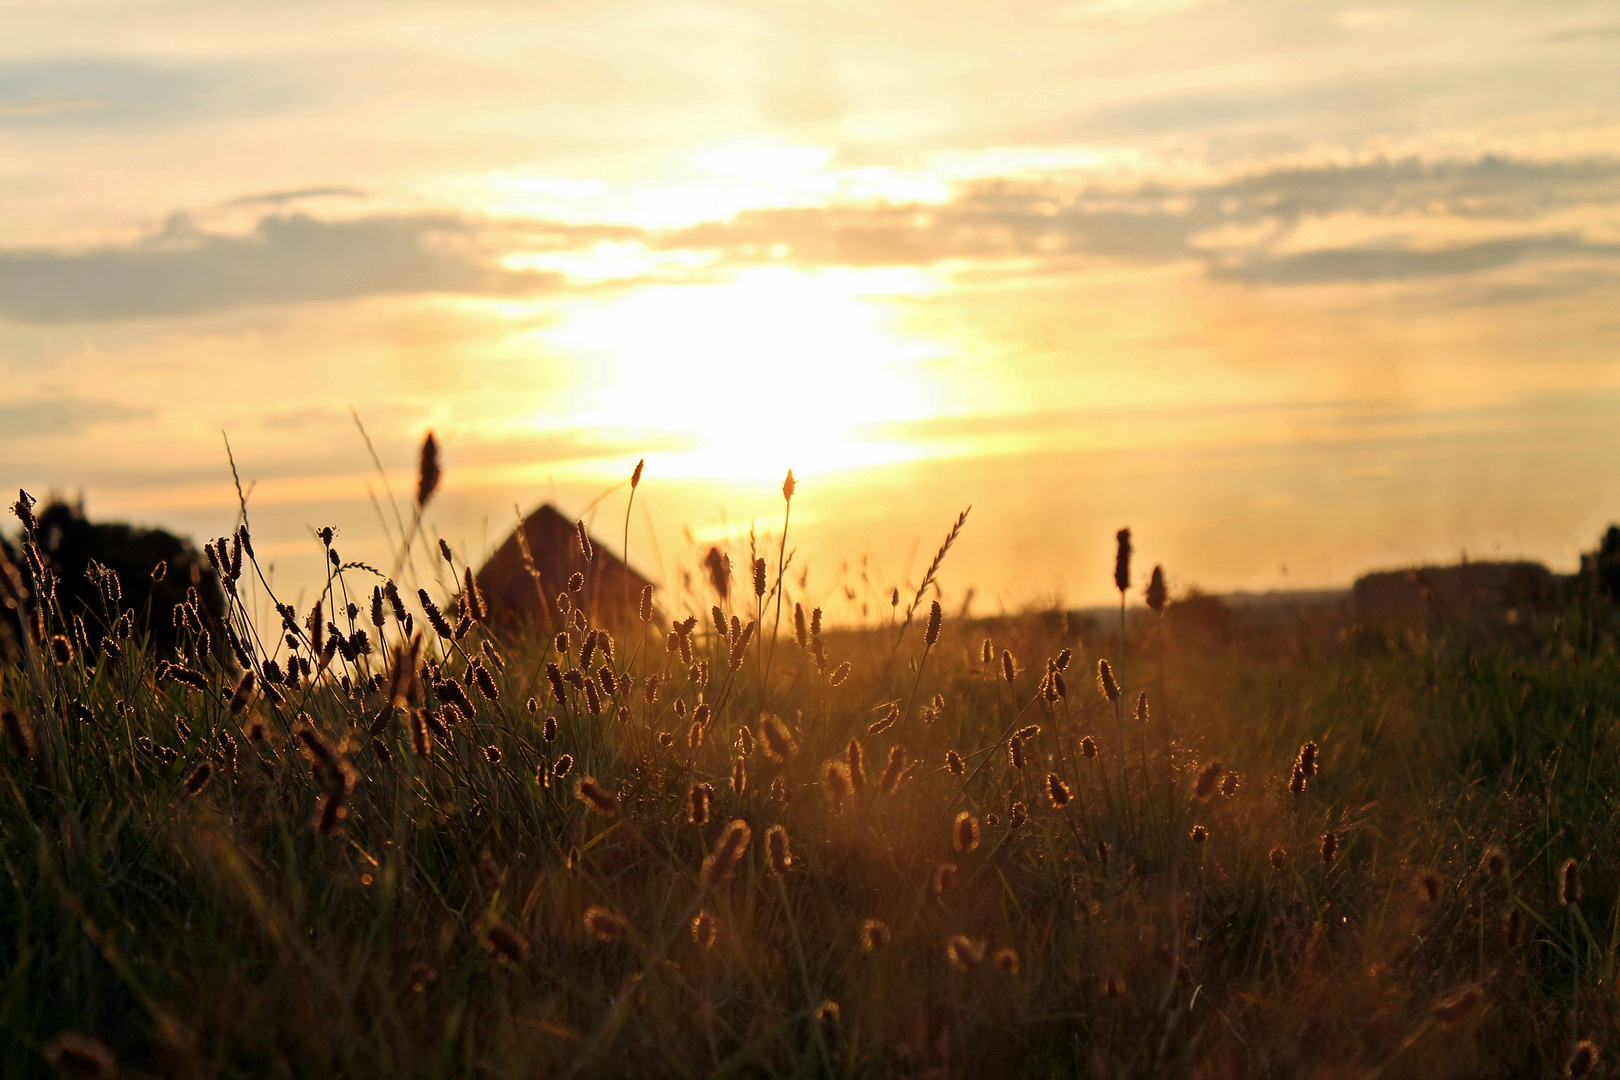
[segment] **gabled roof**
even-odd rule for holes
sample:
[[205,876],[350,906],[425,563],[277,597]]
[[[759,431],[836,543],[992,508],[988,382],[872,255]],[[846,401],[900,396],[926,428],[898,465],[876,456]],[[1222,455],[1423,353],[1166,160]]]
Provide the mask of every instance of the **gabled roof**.
[[475,577],[489,607],[491,620],[518,623],[536,621],[549,626],[560,625],[556,605],[558,595],[567,591],[569,578],[576,572],[585,575],[586,585],[583,595],[574,597],[594,622],[623,625],[633,618],[642,592],[649,582],[609,550],[607,545],[592,535],[593,557],[588,563],[581,552],[577,524],[548,503],[531,513],[520,526],[533,563],[533,574],[526,564],[517,529],[512,532]]

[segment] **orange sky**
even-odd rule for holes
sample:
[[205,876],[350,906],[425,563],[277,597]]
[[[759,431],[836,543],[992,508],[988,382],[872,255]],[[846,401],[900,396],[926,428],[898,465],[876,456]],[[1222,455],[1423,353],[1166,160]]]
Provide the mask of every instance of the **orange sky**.
[[[0,3],[0,458],[0,486],[84,492],[92,515],[134,518],[205,537],[230,527],[235,505],[221,432],[252,488],[258,544],[293,591],[319,566],[311,529],[336,524],[346,556],[384,562],[371,465],[349,413],[358,410],[401,492],[424,429],[444,440],[447,485],[429,526],[474,559],[542,499],[579,514],[648,458],[630,538],[632,556],[667,583],[702,544],[777,526],[784,470],[801,477],[793,534],[816,598],[865,573],[874,590],[914,580],[957,511],[975,509],[944,578],[951,599],[975,589],[975,610],[1107,599],[1113,530],[1133,526],[1142,560],[1164,563],[1179,586],[1258,589],[1341,585],[1371,566],[1521,554],[1567,569],[1620,509],[1620,26],[1611,4],[1346,4],[1099,0],[1005,5],[861,2],[439,4],[53,3]],[[620,535],[624,491],[595,504],[599,531]]]

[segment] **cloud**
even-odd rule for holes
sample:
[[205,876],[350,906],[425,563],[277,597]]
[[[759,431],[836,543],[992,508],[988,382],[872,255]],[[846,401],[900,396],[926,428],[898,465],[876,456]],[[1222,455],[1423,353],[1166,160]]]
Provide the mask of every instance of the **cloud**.
[[[690,269],[677,259],[659,280],[686,280],[749,265],[878,266],[1014,259],[1056,268],[1083,259],[1202,263],[1213,277],[1259,284],[1358,282],[1475,274],[1521,263],[1620,258],[1620,245],[1586,236],[1572,222],[1587,214],[1602,224],[1620,205],[1620,161],[1533,162],[1488,156],[1468,162],[1377,161],[1359,165],[1269,170],[1209,184],[1151,184],[1115,189],[1061,182],[994,181],[966,187],[945,203],[856,203],[754,211],[681,229],[656,231],[621,225],[567,224],[535,219],[481,220],[453,214],[406,214],[327,219],[285,208],[267,212],[246,235],[205,231],[181,214],[138,243],[81,250],[0,250],[0,316],[41,323],[181,316],[248,306],[421,293],[501,297],[623,285],[641,278],[570,279],[560,272],[507,270],[506,257],[561,252],[584,258],[600,240],[639,244],[652,252],[700,254]],[[322,187],[249,196],[243,204],[282,207],[301,198],[349,192]]]
[[25,401],[0,404],[0,438],[76,437],[106,424],[152,416],[152,411],[104,401],[73,397],[47,397]]
[[248,236],[232,236],[200,231],[184,215],[173,216],[159,232],[134,245],[68,253],[45,250],[0,252],[0,316],[36,321],[94,320],[186,315],[259,304],[340,300],[377,295],[436,292],[506,295],[542,289],[555,283],[554,275],[501,271],[481,245],[477,225],[451,215],[383,216],[327,222],[300,213],[262,217]]
[[1543,40],[1556,43],[1586,40],[1605,40],[1620,37],[1620,23],[1611,23],[1569,28],[1544,35]]
[[[1218,277],[1268,283],[1383,280],[1479,272],[1534,259],[1620,256],[1620,245],[1585,240],[1567,227],[1524,236],[1524,226],[1552,213],[1620,206],[1620,163],[1605,160],[1539,163],[1487,156],[1472,162],[1381,161],[1362,165],[1273,170],[1208,185],[1145,185],[1132,189],[1067,188],[1055,183],[990,183],[966,190],[947,204],[869,205],[754,211],[661,236],[664,247],[712,249],[734,262],[787,260],[806,265],[930,265],[952,260],[1007,258],[1058,260],[1087,256],[1150,262],[1200,260]],[[1284,248],[1302,224],[1338,217],[1388,223],[1383,232],[1397,237],[1373,243],[1328,243],[1317,239],[1303,251]],[[1459,224],[1479,239],[1446,245],[1411,237],[1425,222]]]
[[1620,259],[1620,244],[1588,243],[1570,235],[1554,235],[1507,238],[1426,250],[1374,245],[1326,249],[1260,259],[1235,266],[1212,266],[1212,271],[1218,276],[1270,284],[1307,284],[1323,282],[1367,282],[1474,273],[1512,265],[1534,257],[1589,256]]
[[346,187],[310,187],[298,189],[243,196],[227,201],[226,206],[247,206],[262,205],[281,206],[293,202],[307,199],[333,197],[354,198],[364,198],[366,193],[358,189]]
[[1282,124],[1317,119],[1326,116],[1362,117],[1372,111],[1393,109],[1409,103],[1425,88],[1408,80],[1366,78],[1336,83],[1270,87],[1207,89],[1190,93],[1156,96],[1111,103],[1079,114],[1056,128],[1058,137],[1073,139],[1135,139],[1147,136]]
[[170,122],[202,112],[221,82],[206,74],[126,60],[95,57],[59,57],[0,61],[0,127],[92,127]]

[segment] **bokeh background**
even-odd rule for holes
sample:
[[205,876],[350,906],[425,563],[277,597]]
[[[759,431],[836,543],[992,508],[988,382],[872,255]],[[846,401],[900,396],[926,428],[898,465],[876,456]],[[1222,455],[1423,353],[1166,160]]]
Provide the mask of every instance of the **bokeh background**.
[[1338,587],[1369,568],[1469,557],[1529,556],[1566,571],[1620,508],[1620,18],[1613,3],[1350,3],[1088,0],[1048,3],[862,2],[228,3],[0,2],[0,486],[83,496],[90,516],[161,525],[202,538],[228,530],[237,512],[224,435],[249,492],[259,553],[292,592],[321,573],[314,527],[336,525],[345,557],[386,561],[379,476],[354,421],[364,421],[396,497],[409,490],[424,430],[441,439],[446,483],[427,524],[474,562],[544,500],[619,537],[630,468],[647,458],[628,539],[632,559],[666,585],[707,545],[779,528],[782,474],[797,472],[793,540],[810,597],[837,598],[846,585],[915,581],[958,510],[975,507],[947,574],[947,599],[982,614],[1034,604],[1107,601],[1114,529],[1130,524],[1142,559],[1167,564],[1178,587],[1243,590]]

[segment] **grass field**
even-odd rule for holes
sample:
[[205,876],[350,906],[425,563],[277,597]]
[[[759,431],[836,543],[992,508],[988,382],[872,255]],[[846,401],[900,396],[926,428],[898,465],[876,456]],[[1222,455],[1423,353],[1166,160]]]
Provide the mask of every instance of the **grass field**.
[[431,613],[404,581],[397,608],[374,573],[336,558],[321,613],[275,611],[244,531],[216,550],[229,596],[228,629],[182,610],[184,655],[158,658],[107,579],[99,612],[53,608],[48,568],[24,559],[19,584],[45,601],[26,664],[0,669],[7,739],[0,757],[0,1072],[179,1077],[884,1076],[1511,1077],[1601,1074],[1614,1060],[1620,912],[1614,792],[1620,779],[1620,679],[1606,604],[1578,587],[1561,608],[1494,625],[1429,624],[1390,634],[1311,623],[1191,646],[1140,607],[1146,567],[1131,571],[1129,624],[1098,626],[1040,613],[974,624],[939,615],[927,580],[900,595],[891,620],[863,630],[828,627],[781,592],[784,547],[733,574],[727,598],[650,597],[643,621],[605,631],[589,624],[591,581],[577,583],[565,626],[505,630],[479,618],[477,599],[430,587]]

